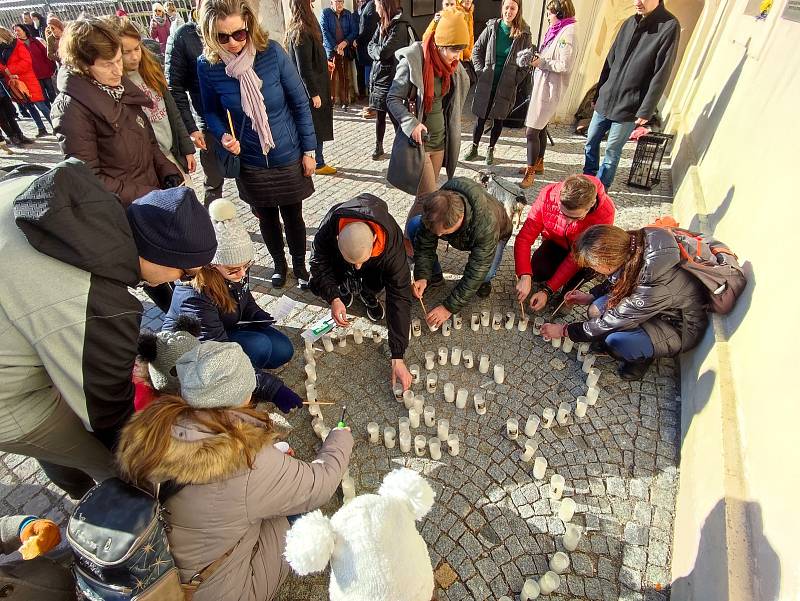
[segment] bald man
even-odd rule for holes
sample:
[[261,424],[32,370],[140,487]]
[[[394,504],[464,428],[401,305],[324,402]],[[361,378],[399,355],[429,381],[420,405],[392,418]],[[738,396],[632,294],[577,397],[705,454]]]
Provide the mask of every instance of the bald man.
[[[400,381],[406,390],[411,386],[411,377],[404,360],[409,338],[411,303],[410,273],[404,248],[402,231],[388,210],[386,203],[376,196],[364,193],[349,201],[333,206],[322,221],[314,238],[311,261],[311,278],[309,286],[312,292],[330,304],[332,317],[339,326],[348,327],[347,310],[356,298],[365,306],[368,318],[375,323],[386,318],[389,332],[388,341],[391,354],[391,384]],[[376,296],[386,288],[386,308]]]

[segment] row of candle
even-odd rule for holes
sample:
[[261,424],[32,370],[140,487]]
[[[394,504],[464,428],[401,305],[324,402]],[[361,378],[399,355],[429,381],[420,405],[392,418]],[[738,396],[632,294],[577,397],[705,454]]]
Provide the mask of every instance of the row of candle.
[[[556,591],[561,583],[561,576],[569,569],[570,561],[568,554],[562,551],[555,552],[549,562],[549,570],[537,580],[528,579],[524,582],[520,596],[520,601],[531,601],[536,599],[541,595],[548,595]],[[582,535],[581,527],[573,524],[567,524],[565,533],[562,540],[564,548],[570,552],[576,550]]]
[[[432,459],[437,460],[441,459],[442,453],[441,445],[445,442],[448,446],[448,451],[451,456],[458,456],[460,449],[459,434],[449,432],[449,421],[445,419],[429,420],[426,414],[426,425],[437,427],[437,436],[429,438],[422,434],[414,436],[413,441],[414,452],[418,456],[424,456],[427,447]],[[399,435],[393,426],[385,426],[383,430],[383,444],[388,449],[394,449],[398,441],[401,452],[410,452],[412,447],[411,428],[419,427],[418,416],[416,427],[410,418],[401,417],[399,421]],[[371,444],[380,444],[380,425],[375,422],[369,422],[366,429]]]

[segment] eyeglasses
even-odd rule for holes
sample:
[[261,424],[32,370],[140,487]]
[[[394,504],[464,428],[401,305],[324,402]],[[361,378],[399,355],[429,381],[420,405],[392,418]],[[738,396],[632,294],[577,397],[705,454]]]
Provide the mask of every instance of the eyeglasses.
[[246,273],[255,262],[252,260],[241,266],[233,268],[223,267],[225,275],[232,277],[237,275],[240,273]]
[[579,216],[569,215],[564,212],[563,206],[559,203],[559,210],[562,216],[567,219],[573,221],[578,221],[583,219],[587,216],[590,209],[585,212]]
[[182,282],[186,282],[190,281],[199,274],[202,268],[198,268],[186,269],[181,269],[181,275],[179,279]]
[[241,29],[236,31],[229,34],[225,33],[218,33],[218,40],[221,45],[228,44],[231,38],[238,42],[242,42],[246,40],[248,36],[248,29]]

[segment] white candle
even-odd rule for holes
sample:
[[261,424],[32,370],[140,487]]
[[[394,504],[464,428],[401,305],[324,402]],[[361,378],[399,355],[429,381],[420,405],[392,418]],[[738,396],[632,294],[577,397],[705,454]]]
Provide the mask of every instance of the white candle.
[[450,358],[451,365],[456,366],[460,364],[462,356],[462,348],[455,346],[457,347],[453,347]]
[[538,429],[541,422],[540,418],[538,416],[531,414],[528,418],[525,425],[524,431],[526,436],[530,438],[534,436]]
[[522,461],[526,462],[530,462],[533,458],[535,454],[538,449],[538,443],[528,438],[525,443],[525,450],[522,455]]
[[447,320],[442,323],[442,327],[441,328],[443,336],[448,337],[450,336],[451,332],[452,325],[450,320]]
[[397,402],[402,402],[403,398],[403,385],[400,383],[395,383],[393,386],[393,394]]
[[588,404],[587,397],[583,396],[577,397],[575,413],[576,417],[581,418],[585,417],[587,412]]
[[410,428],[414,429],[419,428],[420,422],[420,415],[416,408],[413,407],[408,410],[408,415],[410,426]]
[[519,430],[519,421],[515,418],[509,418],[507,421],[507,437],[511,440],[515,440],[518,438]]
[[595,387],[598,383],[601,373],[599,369],[595,368],[591,368],[588,373],[586,380],[587,387]]
[[409,371],[412,377],[412,383],[415,384],[419,383],[420,377],[420,366],[417,364],[413,364],[409,367]]
[[516,316],[514,312],[508,311],[505,315],[505,330],[512,330],[514,326]]
[[416,456],[421,457],[425,455],[425,450],[427,442],[425,435],[417,435],[414,439],[414,448]]
[[465,409],[468,397],[468,390],[465,388],[459,388],[457,392],[455,400],[455,404],[456,408],[461,409]]
[[313,341],[310,338],[303,336],[305,350],[310,352],[313,353],[314,349],[313,345]]
[[517,328],[519,332],[523,332],[527,330],[529,323],[529,319],[526,317],[521,317],[518,322],[517,324]]
[[311,402],[317,401],[317,392],[315,384],[310,382],[306,381],[305,385],[306,393],[306,399]]
[[406,416],[401,416],[398,420],[398,428],[400,433],[405,432],[410,432],[410,419]]
[[600,390],[596,387],[591,387],[587,390],[586,397],[587,401],[589,405],[595,405],[598,399]]
[[339,335],[337,340],[339,348],[340,347],[346,347],[347,340],[347,336],[346,332],[344,332]]
[[454,402],[456,393],[454,383],[450,382],[445,383],[443,388],[444,390],[444,398],[446,402],[450,403]]
[[353,333],[354,343],[359,345],[363,343],[363,333],[361,329],[357,327],[353,329]]
[[492,330],[501,330],[503,323],[503,317],[502,313],[498,312],[494,312],[492,318]]
[[550,407],[548,407],[543,410],[543,428],[551,428],[554,419],[556,415],[556,411]]
[[535,580],[531,579],[527,579],[524,583],[520,595],[520,601],[533,601],[540,596],[540,589],[539,585]]
[[410,451],[411,447],[411,436],[409,432],[401,430],[398,437],[399,439],[399,444],[401,452],[406,453]]
[[455,313],[452,318],[453,322],[453,328],[456,330],[461,330],[463,326],[463,319],[460,313]]
[[474,356],[471,350],[468,349],[463,351],[462,357],[465,368],[470,369],[474,368]]
[[320,416],[322,415],[320,405],[316,403],[312,402],[309,402],[308,406],[307,404],[309,414],[312,416]]
[[582,534],[581,527],[575,524],[566,524],[566,530],[562,540],[563,546],[567,551],[571,552],[576,550],[580,541]]
[[589,374],[590,371],[594,364],[596,359],[596,355],[591,354],[587,354],[583,361],[582,370],[584,373]]
[[448,440],[449,430],[449,420],[443,418],[438,420],[437,425],[437,436],[440,441]]
[[305,349],[304,352],[304,359],[307,364],[311,365],[316,366],[316,361],[313,350]]
[[563,574],[569,568],[570,562],[569,556],[565,553],[560,551],[554,554],[551,558],[549,564],[550,570],[558,574]]
[[354,481],[350,478],[344,478],[341,482],[343,497],[345,501],[349,501],[355,497],[355,486]]
[[576,357],[577,361],[583,361],[590,347],[590,343],[579,343],[577,348]]
[[482,310],[481,313],[481,326],[484,327],[488,327],[490,326],[491,316],[490,311],[486,310]]
[[435,360],[436,354],[432,351],[426,351],[424,356],[425,362],[425,369],[430,370],[434,369],[435,364]]
[[459,445],[459,438],[458,434],[453,433],[448,435],[447,440],[449,451],[450,456],[458,456],[460,448]]
[[571,520],[574,515],[576,508],[576,502],[571,498],[564,498],[561,502],[558,512],[558,516],[562,521],[567,522]]
[[532,333],[538,336],[541,333],[541,329],[545,322],[544,318],[540,317],[536,317],[533,322]]
[[558,589],[560,585],[560,576],[552,571],[548,571],[540,578],[539,583],[540,591],[542,595],[548,595]]
[[489,370],[489,356],[486,354],[481,354],[479,358],[479,372],[482,374],[487,374]]
[[479,391],[474,394],[473,399],[474,407],[478,415],[482,415],[486,413],[486,400],[485,395],[483,391]]
[[406,409],[410,409],[414,403],[415,395],[413,391],[409,389],[403,392],[402,397],[403,402]]
[[561,347],[562,337],[557,337],[559,338],[554,338],[550,339],[552,347],[558,349]]
[[471,330],[475,332],[479,331],[481,323],[481,317],[476,313],[471,314],[471,319],[470,326]]
[[438,438],[433,437],[428,440],[428,446],[430,454],[432,460],[440,460],[442,456],[441,449],[441,444]]
[[573,349],[574,343],[569,337],[565,337],[562,342],[562,351],[565,353],[570,353]]
[[448,356],[449,352],[447,347],[438,347],[438,364],[442,366],[448,364]]
[[334,348],[332,337],[329,333],[322,336],[323,347],[326,352],[333,352]]
[[396,442],[396,432],[395,428],[390,426],[386,426],[383,431],[384,439],[384,444],[387,449],[394,449]]
[[378,444],[380,441],[380,429],[379,425],[375,422],[369,422],[367,425],[367,431],[369,436],[369,440],[371,444]]
[[422,331],[420,319],[414,318],[411,324],[412,334],[415,338],[421,336]]
[[565,425],[568,423],[571,412],[571,404],[567,402],[563,402],[559,405],[557,414],[556,419],[559,425]]
[[311,422],[313,432],[318,436],[320,436],[323,428],[324,428],[324,419],[320,416],[316,416]]
[[435,393],[437,385],[438,379],[438,375],[434,372],[429,372],[426,377],[426,389],[428,393]]
[[546,472],[547,466],[547,462],[546,458],[540,456],[535,458],[534,462],[533,471],[533,475],[535,479],[540,480],[544,478]]
[[421,416],[422,414],[425,402],[425,398],[423,394],[419,394],[414,397],[413,406],[417,411]]
[[382,334],[378,326],[374,326],[372,329],[372,337],[373,341],[375,344],[379,344],[382,340]]
[[435,407],[431,406],[426,406],[428,407],[424,407],[423,416],[426,427],[432,427],[436,425],[435,412]]
[[439,328],[439,326],[437,325],[433,325],[429,323],[428,324],[428,325],[430,332],[436,332]]
[[495,383],[499,384],[503,384],[505,377],[504,366],[497,363],[494,367],[494,379]]
[[564,489],[565,483],[565,479],[562,475],[558,474],[553,474],[550,480],[549,491],[549,495],[551,499],[558,500],[562,497]]

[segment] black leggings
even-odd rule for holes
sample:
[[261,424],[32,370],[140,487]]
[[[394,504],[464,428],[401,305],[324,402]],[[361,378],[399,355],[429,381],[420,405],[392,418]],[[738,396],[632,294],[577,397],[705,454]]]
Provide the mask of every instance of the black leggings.
[[[283,240],[283,231],[285,230],[286,239],[291,257],[300,259],[305,257],[306,243],[306,229],[302,212],[302,202],[278,207],[264,207],[254,208],[253,211],[259,220],[260,230],[266,246],[273,260],[275,265],[281,265],[285,263],[285,258]],[[283,222],[283,228],[281,222],[281,217]]]
[[[504,123],[502,119],[494,119],[490,134],[489,147],[494,148],[501,134]],[[477,146],[478,145],[483,134],[485,125],[487,120],[486,118],[477,118],[473,134],[473,144]]]
[[527,144],[527,165],[532,166],[536,164],[539,159],[543,159],[545,152],[547,141],[546,125],[545,128],[540,129],[528,128],[526,130]]
[[9,96],[0,96],[0,128],[7,137],[15,141],[22,138],[23,134],[18,125],[16,119],[16,111]]
[[382,145],[384,138],[386,126],[386,121],[387,113],[396,133],[399,123],[391,113],[385,110],[376,110],[376,145]]

